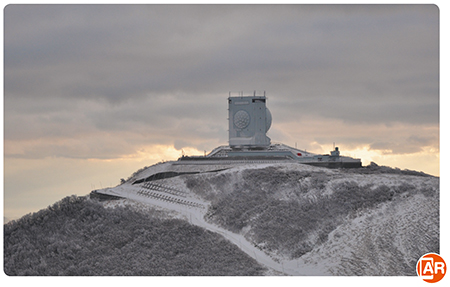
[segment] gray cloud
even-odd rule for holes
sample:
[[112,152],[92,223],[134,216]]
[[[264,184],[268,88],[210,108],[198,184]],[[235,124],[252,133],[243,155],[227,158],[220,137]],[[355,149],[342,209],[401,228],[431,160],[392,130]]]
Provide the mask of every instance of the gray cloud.
[[422,136],[412,135],[405,139],[401,139],[397,142],[387,142],[379,141],[371,144],[370,147],[371,150],[379,150],[386,154],[407,154],[416,153],[421,151],[423,147],[427,147],[431,146],[434,148],[438,148],[437,143],[438,143],[438,139],[434,137],[430,136]]
[[[345,121],[349,125],[364,123],[368,125],[401,123],[407,125],[422,126],[437,125],[439,105],[438,82],[438,8],[432,5],[224,5],[10,5],[5,8],[5,145],[23,145],[25,151],[21,157],[44,157],[48,156],[113,158],[136,150],[144,143],[174,144],[178,149],[191,144],[202,150],[227,141],[226,100],[228,91],[267,90],[269,98],[269,107],[274,115],[273,135],[288,133],[277,129],[277,123],[301,122],[304,115]],[[102,142],[105,135],[118,140]],[[40,138],[40,143],[33,146],[29,142]],[[367,138],[367,144],[374,143],[375,139]]]

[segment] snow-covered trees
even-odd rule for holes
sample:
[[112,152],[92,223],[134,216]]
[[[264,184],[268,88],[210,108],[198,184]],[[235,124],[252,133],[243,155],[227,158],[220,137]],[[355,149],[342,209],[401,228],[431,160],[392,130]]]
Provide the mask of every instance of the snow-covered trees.
[[[411,229],[405,234],[400,231],[399,236],[395,235],[395,228],[391,228],[391,237],[379,238],[371,234],[365,237],[366,246],[372,244],[374,249],[381,250],[387,246],[394,246],[390,242],[392,236],[401,241],[396,245],[408,244],[421,252],[439,252],[439,221],[438,214],[439,186],[438,179],[414,172],[406,172],[389,168],[379,168],[374,166],[372,170],[342,170],[331,172],[324,170],[287,170],[282,167],[270,166],[266,168],[244,169],[234,174],[229,173],[206,177],[191,177],[186,179],[186,184],[199,195],[208,198],[213,198],[212,203],[206,215],[206,219],[231,231],[244,233],[247,238],[266,252],[292,258],[302,257],[322,245],[329,245],[329,235],[339,227],[358,217],[371,212],[375,213],[382,206],[386,206],[385,211],[418,196],[428,203],[415,206],[423,214],[431,214],[428,219],[432,232],[422,237]],[[399,268],[390,270],[398,275],[410,275],[414,270],[415,259],[412,255],[407,261],[409,265],[405,268],[405,256],[411,256],[403,254],[399,257],[391,256],[389,264],[394,266],[397,259]],[[355,255],[351,264],[358,264],[358,256],[366,257],[368,248],[354,250]],[[220,185],[216,182],[238,178],[240,180],[225,184],[222,192],[218,191]],[[415,225],[414,218],[420,219],[412,215],[406,217],[412,222],[404,222],[405,225]],[[369,275],[383,275],[383,267],[378,267],[378,272]],[[364,236],[356,231],[352,234],[357,238]],[[367,260],[372,263],[380,259],[375,257]],[[364,227],[359,227],[359,232],[364,232]],[[213,195],[207,190],[215,190]],[[400,252],[393,247],[392,252]],[[417,229],[418,234],[424,232]],[[341,270],[334,273],[340,275]],[[370,273],[358,273],[362,275]]]
[[63,199],[48,208],[4,225],[4,270],[7,275],[135,275],[262,275],[263,269],[256,262],[222,237],[181,220],[169,219],[159,219],[147,214],[134,211],[129,208],[106,209],[98,202],[81,197],[72,196]]

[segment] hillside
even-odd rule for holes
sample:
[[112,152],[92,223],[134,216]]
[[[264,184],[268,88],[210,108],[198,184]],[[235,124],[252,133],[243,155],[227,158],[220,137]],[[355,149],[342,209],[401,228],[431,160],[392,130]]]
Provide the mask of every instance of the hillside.
[[[39,256],[47,258],[50,244],[49,238],[66,242],[68,234],[67,228],[78,233],[76,241],[60,246],[61,253],[68,249],[75,253],[67,257],[58,255],[58,260],[78,260],[80,246],[98,250],[84,234],[98,237],[108,251],[109,262],[132,260],[133,271],[116,269],[94,263],[106,261],[103,257],[96,257],[90,261],[81,261],[78,266],[95,265],[88,275],[107,274],[208,275],[256,275],[260,274],[319,275],[415,275],[415,265],[418,258],[429,251],[439,253],[439,179],[419,172],[381,167],[374,164],[360,169],[328,169],[292,163],[259,163],[228,166],[178,166],[172,161],[139,170],[119,186],[96,191],[93,196],[109,199],[100,203],[94,200],[84,200],[81,205],[94,206],[103,213],[86,221],[86,214],[76,208],[61,218],[61,229],[54,229],[55,224],[47,220],[56,216],[57,208],[50,208],[5,226],[5,262],[13,262],[10,270],[17,273],[17,266],[35,266],[22,274],[35,274],[33,269],[54,270],[52,274],[66,273],[71,263],[59,271],[57,265],[52,269],[44,262],[24,263],[21,246],[25,245]],[[177,245],[178,252],[183,254],[183,260],[171,253],[151,257],[153,247],[163,242],[168,246]],[[119,216],[124,223],[119,229],[110,217]],[[158,264],[143,264],[144,253]],[[141,233],[150,228],[154,237],[144,237]],[[115,243],[108,238],[123,237],[124,243]],[[65,199],[63,206],[72,206],[72,200]],[[164,268],[164,272],[154,266],[173,266]],[[41,234],[42,238],[37,239],[33,232]],[[141,253],[123,258],[122,254],[134,254]],[[159,243],[149,244],[148,239]],[[197,261],[206,262],[196,266]],[[127,198],[118,201],[112,198]]]
[[235,246],[218,235],[178,219],[170,219],[165,214],[151,208],[146,208],[144,213],[125,207],[106,208],[96,200],[90,200],[85,197],[72,196],[63,199],[48,208],[4,225],[4,270],[7,275],[39,275],[90,276],[94,275],[169,276],[202,275],[214,276],[219,275],[262,275],[264,269]]
[[333,170],[299,167],[289,167],[280,165],[223,172],[213,175],[200,175],[185,177],[186,186],[192,191],[211,202],[206,215],[207,220],[234,232],[243,234],[245,238],[267,253],[280,260],[290,260],[301,259],[305,262],[335,275],[415,275],[415,264],[420,256],[429,252],[439,253],[439,179],[410,171],[402,171],[373,165],[363,169]]

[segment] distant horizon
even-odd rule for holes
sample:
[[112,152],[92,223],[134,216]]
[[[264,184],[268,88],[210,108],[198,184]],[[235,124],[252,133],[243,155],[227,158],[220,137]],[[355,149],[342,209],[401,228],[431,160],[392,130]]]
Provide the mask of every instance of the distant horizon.
[[[28,214],[31,214],[39,211],[46,208],[68,196],[73,195],[71,194],[67,194],[51,203],[50,203],[46,206],[44,206],[41,208],[24,213],[24,214],[9,218],[9,217],[4,216],[4,222],[5,224],[11,221],[16,220],[17,220]],[[85,194],[77,193],[77,196],[89,196],[90,192],[96,189],[99,189],[107,187],[114,187],[120,184],[120,183],[115,184],[111,184],[103,186],[102,182],[100,180],[97,185],[91,183],[91,190],[87,193]],[[154,163],[150,165],[158,164],[158,163],[171,161],[177,159],[166,160],[162,160]],[[370,162],[370,163],[361,165],[363,168],[368,166],[372,163]],[[129,176],[131,176],[131,174],[128,175],[121,178],[125,179]],[[433,175],[431,174],[427,174],[433,176],[440,178],[440,176]],[[376,163],[375,161],[374,163],[380,166],[386,166]],[[140,169],[145,167],[146,166],[142,166],[142,167],[136,170],[136,171]],[[394,169],[399,167],[390,167]],[[403,170],[409,170],[407,169],[400,169]]]

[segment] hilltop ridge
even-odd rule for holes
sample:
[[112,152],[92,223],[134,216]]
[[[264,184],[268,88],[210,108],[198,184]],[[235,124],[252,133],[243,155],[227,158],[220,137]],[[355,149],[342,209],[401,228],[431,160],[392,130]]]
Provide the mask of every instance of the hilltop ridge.
[[[152,216],[157,216],[185,222],[179,232],[194,225],[214,233],[243,252],[239,257],[254,260],[255,264],[246,275],[266,274],[315,275],[415,275],[415,263],[420,256],[429,252],[439,253],[439,178],[419,172],[381,167],[375,164],[357,169],[329,169],[293,163],[263,163],[259,162],[227,165],[181,167],[173,162],[165,162],[139,170],[118,186],[94,191],[91,195],[94,201],[100,196],[102,205],[108,208],[126,208]],[[192,269],[193,274],[203,274],[200,270]],[[121,246],[116,252],[125,252]]]

